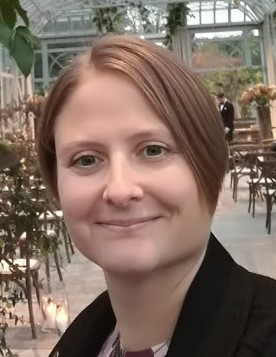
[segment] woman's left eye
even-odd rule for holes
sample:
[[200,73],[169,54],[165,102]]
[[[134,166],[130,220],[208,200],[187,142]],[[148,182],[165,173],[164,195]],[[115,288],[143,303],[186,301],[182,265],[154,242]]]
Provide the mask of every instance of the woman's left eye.
[[147,157],[161,157],[167,154],[169,150],[159,145],[147,145],[142,151],[143,155]]

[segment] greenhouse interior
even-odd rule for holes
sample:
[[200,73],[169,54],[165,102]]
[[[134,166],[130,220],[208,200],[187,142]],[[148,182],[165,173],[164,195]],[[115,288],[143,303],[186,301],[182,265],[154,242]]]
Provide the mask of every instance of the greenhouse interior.
[[[212,223],[212,231],[231,254],[236,262],[250,271],[276,279],[276,174],[276,123],[276,0],[192,0],[186,1],[146,0],[5,0],[0,3],[0,238],[1,255],[0,356],[47,357],[75,317],[106,288],[105,278],[101,268],[82,255],[68,233],[59,200],[51,198],[39,171],[36,147],[36,133],[47,97],[62,70],[69,65],[74,57],[89,50],[99,38],[111,34],[129,35],[152,42],[170,51],[201,80],[220,112],[221,96],[233,106],[231,139],[228,138],[229,163]],[[252,166],[252,156],[259,163],[262,157],[272,158],[271,164],[275,160],[266,174],[262,167]],[[252,176],[252,170],[259,170],[261,176]],[[56,353],[56,357],[65,357]],[[273,355],[259,355],[265,357]]]

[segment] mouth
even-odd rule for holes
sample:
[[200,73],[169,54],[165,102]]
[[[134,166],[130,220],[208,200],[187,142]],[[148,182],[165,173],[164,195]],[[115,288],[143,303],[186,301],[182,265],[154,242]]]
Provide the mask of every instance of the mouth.
[[120,219],[102,220],[96,223],[102,226],[104,226],[108,228],[120,230],[125,229],[134,229],[145,225],[149,223],[151,223],[159,219],[161,217],[159,216],[155,216],[151,217],[145,217],[129,219]]

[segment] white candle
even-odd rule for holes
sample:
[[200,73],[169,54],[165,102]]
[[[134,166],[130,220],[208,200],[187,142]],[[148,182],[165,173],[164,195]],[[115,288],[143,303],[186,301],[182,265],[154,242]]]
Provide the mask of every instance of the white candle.
[[51,329],[55,329],[56,327],[56,314],[57,306],[53,301],[49,300],[47,300],[45,306],[44,304],[44,309],[46,320],[46,327]]
[[69,317],[67,311],[67,309],[63,306],[61,305],[57,307],[56,312],[56,325],[60,333],[63,334],[66,330],[69,324]]

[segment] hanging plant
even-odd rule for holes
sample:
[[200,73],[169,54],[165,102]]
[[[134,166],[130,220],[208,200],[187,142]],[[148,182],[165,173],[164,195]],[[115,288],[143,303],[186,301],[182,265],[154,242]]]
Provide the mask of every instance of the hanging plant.
[[102,34],[109,33],[120,33],[124,32],[124,28],[125,8],[123,7],[108,7],[104,8],[98,8],[94,10],[94,16],[93,21],[96,25],[97,31]]
[[168,14],[166,18],[167,22],[165,26],[166,32],[165,40],[164,41],[164,45],[168,48],[172,50],[172,40],[177,28],[180,27],[186,27],[187,25],[187,17],[188,15],[190,10],[186,3],[172,3],[167,5],[167,10]]

